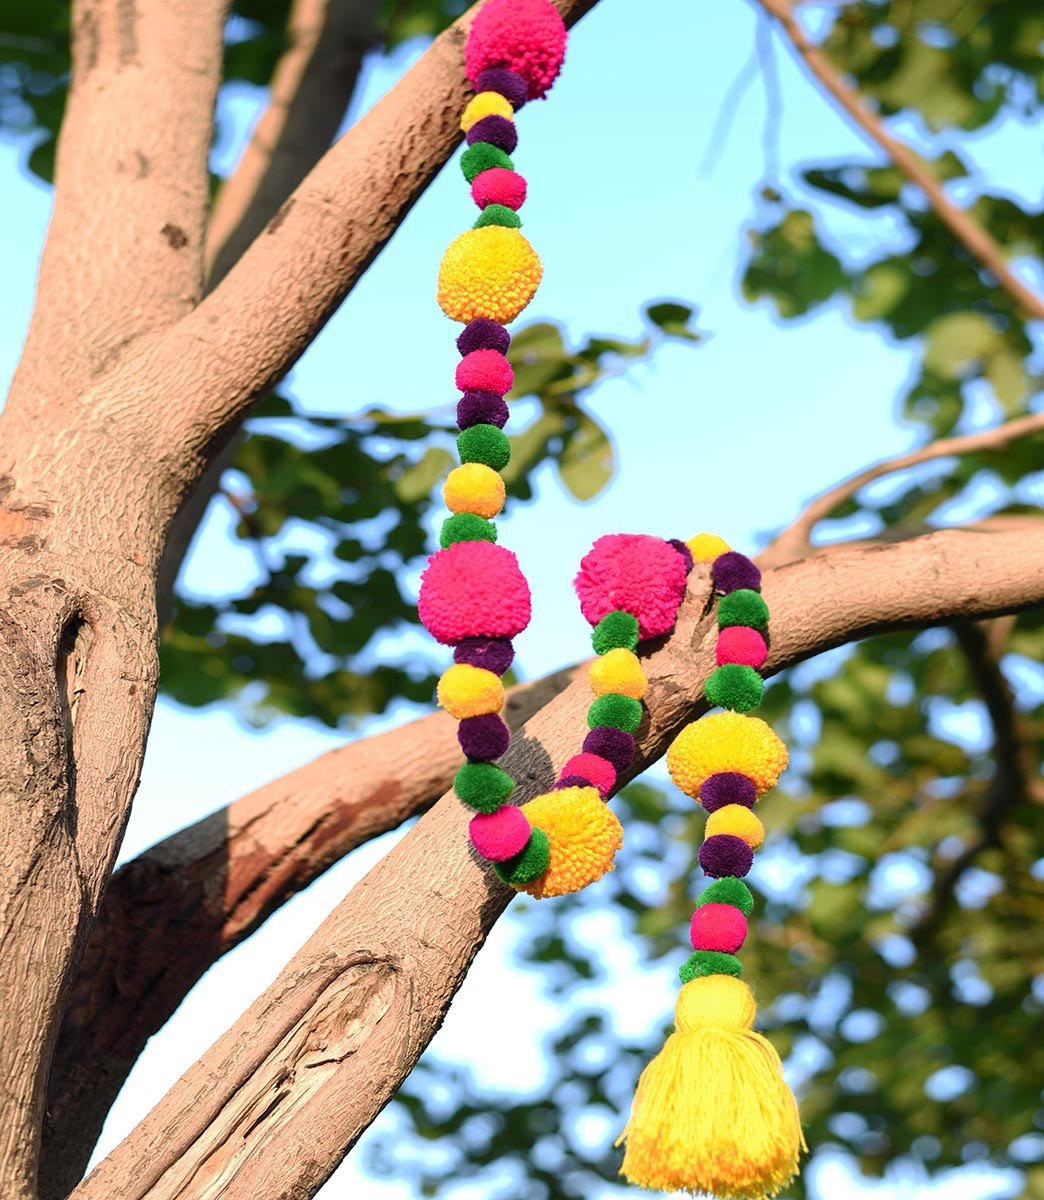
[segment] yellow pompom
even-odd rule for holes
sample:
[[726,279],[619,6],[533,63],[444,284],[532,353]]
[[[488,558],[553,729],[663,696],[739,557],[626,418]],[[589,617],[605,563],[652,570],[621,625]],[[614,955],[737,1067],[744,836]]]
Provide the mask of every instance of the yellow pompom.
[[721,834],[729,834],[740,838],[756,851],[763,843],[765,836],[764,826],[760,820],[750,809],[738,804],[730,804],[718,809],[710,815],[706,828],[706,837]]
[[589,669],[589,679],[592,689],[597,696],[610,693],[621,694],[641,701],[646,692],[648,684],[639,660],[633,652],[625,648],[619,647],[610,650],[592,663]]
[[732,712],[723,712],[709,715],[685,727],[673,742],[666,755],[667,765],[675,785],[696,799],[701,785],[710,775],[722,772],[740,772],[753,780],[758,795],[762,795],[775,785],[788,762],[787,748],[769,726],[759,718]]
[[685,542],[693,557],[694,563],[710,562],[731,549],[728,543],[717,535],[706,533],[699,533]]
[[561,895],[580,890],[612,869],[615,853],[623,844],[622,828],[618,819],[593,787],[570,787],[540,795],[523,806],[522,810],[532,827],[541,829],[548,837],[550,848],[550,865],[542,876],[520,888],[536,898]]
[[445,671],[439,682],[437,691],[439,704],[458,720],[487,714],[500,712],[504,704],[504,687],[500,678],[491,671],[465,664],[454,664]]
[[443,498],[448,508],[455,513],[472,513],[488,519],[494,517],[502,510],[505,499],[505,484],[500,475],[490,467],[480,463],[466,463],[450,471],[443,488]]
[[806,1148],[795,1100],[783,1077],[779,1056],[767,1039],[752,1030],[756,1007],[748,987],[733,977],[718,975],[693,979],[682,988],[676,1007],[676,1028],[659,1055],[642,1072],[627,1128],[619,1140],[628,1142],[621,1173],[640,1187],[706,1193],[729,1200],[765,1200],[776,1195],[798,1174],[799,1153]]
[[451,319],[465,323],[483,316],[508,325],[533,299],[541,278],[542,267],[538,256],[518,229],[490,225],[467,231],[456,238],[447,249],[440,264],[437,295],[440,306]]
[[477,94],[469,101],[463,112],[460,123],[460,128],[466,132],[479,120],[487,116],[495,115],[514,121],[514,111],[509,101],[499,93],[491,91],[485,91]]

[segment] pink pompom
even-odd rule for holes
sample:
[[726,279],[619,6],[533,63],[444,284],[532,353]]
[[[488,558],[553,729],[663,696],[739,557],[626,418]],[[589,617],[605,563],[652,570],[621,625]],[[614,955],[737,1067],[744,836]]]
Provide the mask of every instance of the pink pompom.
[[687,575],[685,560],[670,544],[662,539],[646,535],[611,534],[599,538],[582,560],[574,584],[584,618],[593,626],[611,611],[621,610],[632,614],[638,621],[640,639],[661,635],[672,629],[685,592]]
[[759,670],[765,663],[767,656],[767,648],[763,636],[758,630],[744,626],[731,626],[720,630],[716,648],[716,660],[718,665],[737,664],[749,666]]
[[479,813],[470,820],[469,833],[472,845],[480,856],[488,861],[501,862],[521,852],[529,840],[531,828],[526,817],[520,808],[512,805],[506,805],[492,813]]
[[504,547],[485,541],[455,542],[431,556],[421,580],[418,608],[421,621],[436,640],[446,645],[455,645],[470,637],[514,638],[529,624],[531,612],[530,590],[515,555]]
[[514,378],[512,368],[503,354],[491,349],[479,349],[465,355],[457,366],[455,379],[457,387],[463,392],[474,391],[491,392],[501,396],[510,391]]
[[605,797],[615,784],[616,772],[612,764],[600,756],[589,752],[581,752],[569,759],[562,769],[560,777],[579,776],[587,780]]
[[558,76],[564,59],[567,37],[564,23],[556,8],[547,0],[489,0],[480,10],[471,28],[466,49],[466,74],[474,87],[482,71],[492,68],[509,68],[525,79],[530,99],[543,98]]
[[733,954],[741,948],[747,935],[747,921],[742,911],[732,905],[719,903],[707,903],[696,909],[692,918],[690,930],[691,942],[695,950],[709,950]]
[[525,201],[527,193],[526,180],[517,172],[501,167],[493,167],[481,172],[475,176],[471,186],[472,198],[481,209],[491,204],[499,204],[517,211]]

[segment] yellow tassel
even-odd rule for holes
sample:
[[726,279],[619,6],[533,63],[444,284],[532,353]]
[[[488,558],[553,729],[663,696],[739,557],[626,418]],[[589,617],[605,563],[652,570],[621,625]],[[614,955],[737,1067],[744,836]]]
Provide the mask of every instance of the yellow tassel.
[[748,986],[732,976],[716,975],[696,978],[683,986],[676,1005],[676,1028],[659,1055],[641,1073],[629,1123],[617,1143],[627,1142],[621,1174],[638,1186],[669,1191],[683,1189],[710,1194],[725,1200],[764,1200],[773,1197],[797,1175],[799,1154],[806,1149],[795,1099],[783,1078],[780,1058],[770,1043],[752,1029],[756,1006]]

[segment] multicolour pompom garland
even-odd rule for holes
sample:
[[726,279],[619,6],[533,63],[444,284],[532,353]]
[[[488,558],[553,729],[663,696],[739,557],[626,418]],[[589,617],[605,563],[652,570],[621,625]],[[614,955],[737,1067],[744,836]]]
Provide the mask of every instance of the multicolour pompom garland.
[[675,1031],[640,1078],[629,1123],[619,1141],[627,1141],[622,1173],[641,1187],[701,1192],[733,1200],[764,1200],[775,1195],[797,1175],[799,1155],[805,1149],[796,1102],[783,1077],[780,1058],[770,1043],[753,1029],[756,1007],[737,955],[746,938],[754,899],[743,880],[764,837],[764,828],[753,810],[757,799],[775,785],[788,762],[787,749],[765,722],[747,714],[761,702],[763,681],[759,672],[767,657],[768,609],[760,593],[761,578],[757,565],[712,535],[702,534],[687,543],[696,561],[710,562],[713,587],[718,594],[716,668],[705,684],[706,700],[723,709],[683,728],[666,754],[668,767],[675,785],[701,803],[709,815],[698,862],[712,881],[700,896],[689,928],[693,952],[680,970],[682,985],[675,1012]]

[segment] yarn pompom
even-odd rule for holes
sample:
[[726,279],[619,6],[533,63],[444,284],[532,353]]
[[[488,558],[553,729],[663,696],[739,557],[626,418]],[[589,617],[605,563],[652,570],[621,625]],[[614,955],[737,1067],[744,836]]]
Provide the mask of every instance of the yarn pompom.
[[477,424],[461,432],[457,439],[457,448],[461,462],[481,462],[495,471],[500,471],[510,462],[511,452],[510,441],[504,433],[493,424]]
[[612,869],[615,853],[623,844],[621,823],[593,787],[577,787],[546,793],[530,801],[522,809],[531,825],[547,833],[550,846],[550,862],[546,873],[522,889],[537,898],[560,895],[580,890]]
[[716,647],[716,660],[719,665],[736,664],[750,667],[757,670],[763,666],[767,658],[767,648],[764,637],[758,630],[741,625],[733,625],[720,630]]
[[706,533],[700,533],[685,541],[695,563],[701,563],[712,562],[721,555],[730,551],[728,543],[717,535]]
[[717,610],[717,620],[720,629],[735,626],[751,627],[762,632],[768,627],[769,613],[767,605],[760,593],[747,589],[740,589],[723,596],[719,602]]
[[705,697],[710,704],[739,712],[746,712],[758,707],[762,700],[764,684],[762,677],[748,665],[728,664],[717,668],[706,680],[704,691]]
[[664,634],[674,627],[677,612],[685,593],[687,575],[684,561],[665,540],[647,535],[611,534],[598,538],[582,560],[574,583],[583,616],[594,626],[609,613],[620,610],[631,614],[637,619],[640,638],[644,639]]
[[495,812],[513,793],[515,785],[510,775],[488,762],[468,762],[460,767],[454,776],[454,789],[459,799],[467,806],[484,813]]
[[592,632],[592,646],[597,654],[604,655],[616,648],[623,648],[632,651],[636,649],[639,639],[638,621],[630,613],[615,611],[604,616],[595,626]]
[[443,674],[438,685],[438,703],[458,720],[491,713],[499,713],[504,703],[504,688],[500,677],[492,672],[466,664],[453,664]]
[[684,985],[695,979],[717,976],[739,978],[742,974],[742,962],[731,953],[705,949],[700,949],[691,954],[679,970],[679,978]]
[[746,841],[734,835],[728,834],[718,834],[708,838],[702,843],[699,853],[699,863],[704,872],[713,878],[728,876],[742,877],[749,873],[753,862],[753,851]]
[[685,562],[687,572],[691,571],[694,565],[694,561],[692,553],[687,544],[683,541],[679,539],[668,539],[668,544],[672,546],[683,558]]
[[456,339],[456,345],[461,356],[465,356],[477,350],[494,350],[501,354],[506,354],[511,342],[511,337],[507,329],[498,322],[485,318],[478,318],[468,324]]
[[460,125],[462,130],[467,132],[479,121],[490,116],[497,116],[509,121],[513,120],[513,108],[509,100],[496,89],[482,89],[467,103],[461,118]]
[[461,160],[461,169],[469,185],[481,173],[497,166],[509,170],[513,169],[513,163],[509,155],[494,145],[484,142],[475,142],[464,151]]
[[742,589],[759,591],[761,583],[761,572],[754,562],[746,556],[734,551],[729,551],[719,556],[712,564],[712,579],[716,592],[729,593]]
[[467,141],[469,145],[478,142],[485,142],[495,146],[509,155],[516,149],[518,138],[517,130],[513,120],[498,114],[491,114],[476,121],[467,131]]
[[707,777],[700,786],[698,796],[700,803],[709,814],[722,807],[737,804],[753,809],[758,794],[753,780],[744,774],[736,772],[720,772]]
[[439,305],[450,319],[466,323],[483,316],[505,325],[514,320],[533,298],[541,279],[542,267],[539,258],[520,231],[495,225],[469,230],[458,236],[447,249],[440,264],[437,294]]
[[714,951],[734,954],[742,947],[747,935],[747,922],[743,913],[737,908],[727,904],[715,903],[706,903],[695,910],[690,923],[690,939],[694,950]]
[[489,861],[501,862],[511,858],[523,851],[530,837],[531,827],[521,809],[512,805],[505,805],[491,813],[478,813],[469,823],[469,834],[472,845],[480,856]]
[[750,808],[740,805],[728,805],[718,809],[708,818],[705,835],[709,837],[721,834],[727,834],[742,838],[754,851],[764,843],[765,831],[763,824]]
[[707,886],[696,901],[697,907],[707,904],[717,904],[730,905],[740,911],[748,919],[753,911],[753,897],[748,886],[741,879],[726,876],[718,879]]
[[590,752],[582,752],[571,757],[562,768],[561,779],[575,776],[587,780],[589,784],[597,789],[603,799],[608,795],[616,781],[616,770],[608,760]]
[[579,787],[584,788],[592,786],[591,781],[584,776],[576,774],[561,775],[554,785],[552,790],[560,790]]
[[445,548],[457,542],[478,541],[496,542],[497,538],[496,526],[490,521],[471,513],[460,513],[447,518],[443,523],[440,535],[440,547]]
[[516,72],[506,68],[494,67],[482,71],[475,83],[476,90],[497,92],[506,98],[514,110],[521,108],[527,101],[527,86],[525,80]]
[[564,59],[567,37],[564,23],[556,8],[547,0],[488,0],[476,17],[471,29],[466,48],[466,73],[473,86],[477,86],[480,76],[490,68],[507,68],[525,80],[528,99],[543,98],[558,76]]
[[589,681],[595,694],[617,693],[639,700],[646,694],[648,682],[637,656],[630,650],[623,648],[614,648],[592,662],[588,672]]
[[634,736],[624,730],[609,726],[599,726],[588,730],[583,743],[583,751],[600,756],[610,762],[618,774],[631,764],[636,750],[636,744]]
[[530,620],[531,602],[528,584],[513,552],[483,540],[455,543],[431,556],[421,580],[418,608],[421,621],[439,643],[452,645],[474,637],[514,638],[525,629]]
[[445,481],[442,494],[447,507],[454,513],[472,513],[488,519],[494,517],[502,510],[506,494],[505,483],[498,473],[485,465],[476,463],[466,463],[452,470]]
[[728,712],[710,714],[684,727],[666,754],[668,768],[675,784],[689,796],[698,797],[701,785],[708,777],[719,772],[733,772],[746,775],[752,779],[758,795],[762,795],[776,784],[788,761],[787,749],[770,727],[760,718]]
[[589,708],[587,718],[589,727],[593,729],[598,726],[612,726],[632,734],[636,733],[642,718],[642,704],[633,698],[613,693],[608,693],[597,698]]
[[471,195],[476,204],[482,209],[491,204],[498,204],[513,210],[519,209],[525,201],[527,193],[527,186],[525,178],[513,170],[509,170],[499,167],[494,167],[483,171],[474,178],[471,185]]
[[462,396],[457,405],[457,423],[461,431],[477,424],[492,424],[502,429],[508,420],[509,414],[508,407],[502,396],[492,392],[476,391],[469,391]]
[[550,843],[547,835],[543,830],[534,828],[524,849],[517,855],[501,863],[494,863],[494,870],[502,881],[514,887],[520,887],[540,877],[548,868],[550,860]]
[[510,730],[499,714],[485,714],[462,720],[458,726],[457,735],[462,751],[469,760],[477,762],[497,760],[505,753],[510,743]]
[[455,377],[456,384],[461,392],[483,391],[502,395],[510,391],[514,380],[514,374],[509,362],[503,354],[491,349],[478,349],[464,356],[456,368]]
[[522,223],[518,213],[505,205],[491,204],[485,207],[473,224],[473,228],[482,228],[488,226],[498,226],[515,229],[520,228]]
[[511,642],[508,638],[478,636],[463,638],[454,648],[454,662],[464,663],[491,671],[498,675],[503,675],[513,663],[514,652]]

